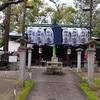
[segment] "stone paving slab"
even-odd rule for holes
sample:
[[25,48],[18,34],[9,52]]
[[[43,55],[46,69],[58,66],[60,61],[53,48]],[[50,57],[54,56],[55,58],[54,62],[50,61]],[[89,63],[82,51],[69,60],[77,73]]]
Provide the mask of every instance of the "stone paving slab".
[[[0,71],[0,78],[4,78],[5,80],[5,78],[8,79],[14,79],[19,80],[19,70],[15,70],[17,71]],[[26,70],[25,75],[25,79],[27,79],[29,71],[28,73]],[[6,72],[6,76],[5,74]]]
[[12,96],[13,96],[13,92],[14,88],[18,83],[18,81],[16,80],[12,80],[0,78],[0,100],[11,100]]
[[83,92],[79,87],[80,81],[81,81],[79,77],[78,77],[70,70],[64,70],[63,69],[64,73],[63,75],[46,75],[43,73],[47,70],[43,69],[34,69],[36,70],[32,70],[32,78],[35,82],[35,84],[32,88],[25,100],[88,100],[86,96]]
[[[13,97],[13,93],[14,89],[19,83],[19,71],[17,70],[15,71],[6,71],[8,72],[5,71],[0,71],[0,100],[15,100]],[[25,75],[26,80],[28,77],[28,73],[30,72],[26,72]],[[7,73],[5,77],[5,72]],[[18,91],[17,92],[18,94]]]

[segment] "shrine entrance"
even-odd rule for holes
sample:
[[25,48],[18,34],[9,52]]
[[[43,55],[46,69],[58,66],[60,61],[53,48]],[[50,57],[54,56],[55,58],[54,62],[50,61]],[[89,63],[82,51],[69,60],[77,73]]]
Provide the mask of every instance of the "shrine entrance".
[[[50,61],[53,56],[53,46],[55,46],[56,50],[56,54],[55,54],[58,60],[59,61],[63,63],[63,66],[72,66],[72,64],[76,65],[77,56],[77,52],[75,50],[81,46],[82,45],[89,40],[89,35],[88,30],[86,26],[78,26],[70,25],[72,26],[62,25],[48,25],[50,24],[46,25],[43,24],[39,25],[33,24],[28,26],[27,27],[27,36],[29,43],[33,44],[32,57],[32,64],[34,65],[36,65],[34,64],[39,65],[42,59],[43,62]],[[82,60],[84,56],[82,54]]]
[[[62,62],[63,64],[63,66],[66,66],[64,67],[69,66],[71,67],[72,65],[76,65],[77,61],[76,62],[77,58],[77,52],[75,50],[79,47],[76,47],[70,46],[71,52],[70,54],[67,53],[67,49],[68,51],[69,46],[63,45],[58,45],[54,46],[56,47],[56,56],[58,57],[58,61]],[[39,54],[39,48],[41,48],[37,45],[35,45],[33,46],[32,55],[32,65],[40,65],[41,59],[43,62],[50,61],[51,61],[51,58],[53,54],[52,51],[53,53],[53,47],[51,46],[45,45],[41,46],[42,50],[42,52],[43,53]],[[84,54],[82,54],[82,59],[84,59]],[[85,50],[85,47],[84,48]]]

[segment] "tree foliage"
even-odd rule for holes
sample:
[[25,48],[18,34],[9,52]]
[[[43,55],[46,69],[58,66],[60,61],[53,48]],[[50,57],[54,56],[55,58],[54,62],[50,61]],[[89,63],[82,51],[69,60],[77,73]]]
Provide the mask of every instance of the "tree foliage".
[[63,4],[59,4],[57,7],[57,10],[54,10],[52,15],[51,20],[53,24],[74,24],[74,17],[77,12],[74,8],[66,5],[66,3],[61,3]]
[[[45,24],[49,23],[56,24],[54,23],[59,24],[70,24],[74,23],[74,17],[76,13],[76,10],[75,9],[71,7],[67,7],[65,3],[59,5],[55,4],[58,6],[56,6],[58,10],[55,9],[49,6],[48,5],[48,4],[43,2],[43,0],[32,0],[29,2],[27,2],[28,7],[29,6],[33,6],[33,8],[32,9],[26,8],[26,25],[32,23],[38,23],[36,24],[47,23]],[[22,30],[23,12],[22,14],[23,10],[23,0],[2,0],[2,4],[0,6],[0,10],[2,7],[5,8],[9,5],[11,4],[12,5],[11,8],[11,16],[10,27],[10,31],[13,31],[14,29],[18,31],[20,34],[22,31]],[[7,6],[4,6],[5,5]],[[4,13],[4,10],[3,11]],[[3,24],[2,25],[3,27]]]
[[4,41],[3,37],[0,36],[0,49],[3,45],[3,41]]
[[[23,14],[23,3],[21,1],[23,0],[17,0],[15,1],[19,1],[21,2],[13,3],[12,2],[11,10],[11,14],[10,27],[10,31],[16,30],[17,32],[21,33],[22,32],[22,28]],[[25,22],[26,20],[26,26],[29,22],[33,22],[32,23],[36,21],[37,21],[38,18],[40,13],[40,9],[43,5],[42,1],[40,0],[33,0],[29,2],[28,1],[26,5],[28,5],[25,7],[29,6],[33,6],[32,9],[28,8],[26,8],[26,17]],[[7,0],[4,2],[3,2],[2,6],[3,4],[8,2],[8,0]],[[3,11],[5,14],[5,9]],[[2,25],[3,26],[4,26],[3,22]]]
[[[76,19],[77,23],[81,24],[85,24],[85,25],[89,26],[90,16],[90,12],[88,11],[83,12],[82,8],[83,9],[91,8],[90,7],[90,0],[75,0],[75,4],[77,9],[78,9],[78,14],[77,12]],[[100,24],[100,6],[97,6],[100,4],[100,0],[91,0],[93,1],[92,4],[93,4],[92,9],[93,7],[92,15],[93,19],[92,17],[92,25],[93,23],[92,30],[92,34],[93,32],[92,36],[96,36],[100,37],[100,28],[99,30]]]

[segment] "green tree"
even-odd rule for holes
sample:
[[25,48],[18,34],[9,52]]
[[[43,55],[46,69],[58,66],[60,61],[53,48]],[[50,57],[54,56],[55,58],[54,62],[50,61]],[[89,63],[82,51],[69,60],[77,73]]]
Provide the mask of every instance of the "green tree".
[[[37,24],[44,23],[48,23],[48,20],[46,18],[48,14],[48,10],[49,11],[52,9],[48,7],[44,7],[45,5],[42,0],[34,0],[34,3],[33,1],[27,2],[26,7],[26,16],[25,23],[26,21],[25,25],[29,25],[31,23],[39,23]],[[22,10],[23,3],[19,3],[21,4],[14,4],[12,5],[11,14],[10,29],[11,32],[13,29],[20,33],[22,32],[22,28],[23,14],[22,15],[23,9]],[[31,9],[29,8],[31,5]]]
[[[20,33],[22,32],[22,27],[23,15],[22,11],[23,13],[23,4],[21,2],[25,1],[23,0],[14,0],[16,1],[12,0],[2,0],[2,2],[0,4],[0,12],[1,10],[5,13],[6,13],[5,20],[4,19],[4,23],[1,24],[1,25],[4,30],[4,45],[3,43],[4,47],[4,51],[8,51],[8,46],[9,32],[15,29]],[[37,16],[40,16],[38,14],[40,10],[40,8],[43,4],[41,0],[32,0],[35,2],[31,2],[32,6],[33,6],[33,10],[27,10],[29,11],[25,13],[30,16],[26,16],[26,23],[30,22],[29,20],[33,21],[32,22],[36,21],[33,19],[36,19]],[[6,7],[7,9],[7,12],[6,11]],[[9,8],[10,6],[10,9],[8,9]],[[32,14],[27,14],[30,13]],[[33,17],[34,16],[36,17]],[[8,18],[10,19],[7,19]]]
[[52,2],[56,4],[55,5],[57,9],[58,10],[54,9],[53,11],[53,15],[52,13],[51,20],[52,24],[74,24],[74,21],[75,17],[74,17],[77,12],[73,7],[69,6],[68,7],[66,3],[58,4],[58,6],[56,2]]
[[0,11],[4,11],[5,15],[5,20],[3,24],[4,25],[1,25],[3,29],[4,27],[4,38],[3,36],[4,42],[3,40],[4,51],[8,51],[9,35],[10,29],[9,30],[10,25],[10,21],[11,9],[11,4],[17,4],[21,2],[23,2],[23,0],[15,0],[17,1],[11,0],[1,0],[0,3]]
[[[85,24],[85,25],[89,26],[90,16],[90,12],[88,11],[84,11],[81,9],[85,9],[90,8],[90,2],[89,1],[91,0],[77,0],[73,1],[75,2],[75,7],[77,8],[78,12],[75,19],[76,19],[77,23],[79,23],[81,26],[81,24]],[[92,9],[93,7],[92,16],[93,16],[92,21],[93,26],[92,27],[92,36],[96,36],[100,37],[100,28],[99,30],[100,24],[100,7],[98,7],[98,4],[100,4],[100,0],[93,0],[93,5]]]

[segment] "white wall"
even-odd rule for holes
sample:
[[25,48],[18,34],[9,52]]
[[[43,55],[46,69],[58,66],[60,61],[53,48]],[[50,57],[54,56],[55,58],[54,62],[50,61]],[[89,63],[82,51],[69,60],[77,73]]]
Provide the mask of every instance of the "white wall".
[[[11,52],[15,50],[16,52],[17,50],[20,45],[19,43],[13,41],[9,41],[9,45],[8,50],[9,51]],[[0,50],[3,50],[3,46],[1,49],[0,47]]]
[[[8,51],[10,51],[11,52],[15,50],[16,52],[17,50],[20,45],[20,43],[13,41],[9,41],[9,46]],[[32,47],[34,45],[32,44],[28,44],[27,47]],[[0,50],[3,50],[3,46],[1,49],[0,47]]]

